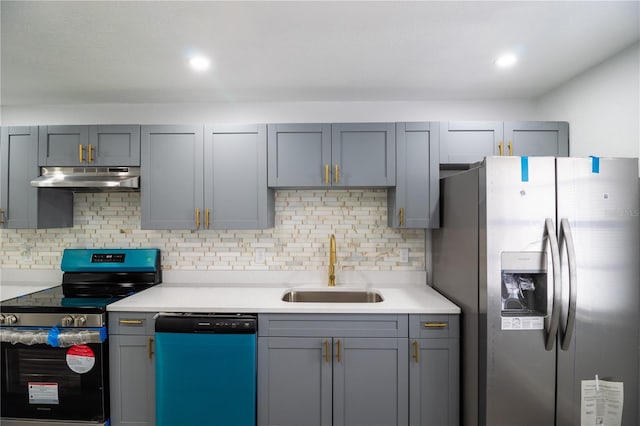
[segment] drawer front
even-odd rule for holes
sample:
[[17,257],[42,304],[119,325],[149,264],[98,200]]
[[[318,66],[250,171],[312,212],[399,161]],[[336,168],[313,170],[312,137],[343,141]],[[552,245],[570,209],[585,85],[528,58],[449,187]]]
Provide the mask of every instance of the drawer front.
[[409,338],[459,338],[459,315],[425,315],[409,315]]
[[154,319],[155,313],[130,312],[109,312],[109,323],[108,328],[109,334],[130,335],[154,335]]
[[258,332],[259,336],[302,337],[326,337],[330,336],[349,337],[407,337],[408,329],[408,315],[382,314],[378,315],[372,314],[342,314],[338,315],[330,314],[260,314],[259,319]]

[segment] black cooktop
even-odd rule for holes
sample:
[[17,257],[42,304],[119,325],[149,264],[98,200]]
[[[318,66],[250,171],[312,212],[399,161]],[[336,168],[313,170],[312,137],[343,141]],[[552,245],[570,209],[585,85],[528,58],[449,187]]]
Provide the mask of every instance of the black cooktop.
[[107,305],[123,298],[124,297],[75,297],[65,296],[63,292],[63,285],[20,296],[0,302],[0,312],[30,312],[53,313],[57,312],[80,313],[100,313],[105,312]]

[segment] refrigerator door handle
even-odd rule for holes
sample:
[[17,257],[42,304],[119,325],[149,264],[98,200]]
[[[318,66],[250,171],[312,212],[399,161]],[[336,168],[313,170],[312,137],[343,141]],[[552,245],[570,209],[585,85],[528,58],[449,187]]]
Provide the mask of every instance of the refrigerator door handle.
[[577,296],[577,278],[576,265],[575,248],[569,223],[568,218],[562,218],[560,224],[560,244],[566,243],[569,278],[569,305],[566,324],[561,336],[561,350],[568,351],[574,330],[576,316]]
[[555,226],[551,218],[546,218],[545,223],[545,231],[551,251],[553,275],[553,298],[550,323],[547,331],[545,348],[548,352],[552,350],[556,339],[559,324],[560,314],[560,308],[559,310],[561,294],[560,288],[562,276],[560,262],[559,250],[558,239],[557,241]]

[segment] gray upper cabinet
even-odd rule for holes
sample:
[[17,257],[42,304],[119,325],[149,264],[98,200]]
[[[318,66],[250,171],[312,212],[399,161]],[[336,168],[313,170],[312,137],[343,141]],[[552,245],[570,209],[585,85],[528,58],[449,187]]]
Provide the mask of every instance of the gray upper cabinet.
[[274,192],[267,187],[266,158],[266,125],[246,125],[242,126],[206,126],[206,137],[201,126],[142,126],[141,167],[142,229],[260,229],[274,226]]
[[569,130],[567,122],[528,121],[508,122],[459,122],[451,121],[441,123],[440,154],[440,164],[445,165],[463,165],[481,161],[486,156],[500,155],[509,156],[569,156]]
[[269,186],[274,187],[386,187],[395,185],[395,123],[341,123],[339,124],[281,124],[269,125],[268,147],[269,169]]
[[156,125],[158,126],[142,126],[141,135],[141,225],[142,229],[198,229],[201,225],[202,208],[204,204],[203,179],[203,150],[204,142],[202,126]]
[[21,126],[19,127],[3,127],[1,132],[0,143],[0,207],[2,211],[1,226],[11,229],[28,228],[50,228],[73,227],[73,193],[69,191],[50,189],[36,188],[31,186],[30,181],[39,175],[38,158],[38,126]]
[[569,156],[569,128],[567,122],[504,122],[504,138],[506,145],[506,154],[517,156]]
[[440,139],[439,122],[416,122],[412,123],[396,123],[396,186],[388,189],[388,221],[390,227],[401,228],[437,228],[439,224],[439,159]]
[[92,159],[95,154],[95,160],[91,165],[108,166],[140,166],[140,125],[99,125],[97,126],[90,126],[89,137],[89,144],[92,148]]
[[355,187],[378,186],[382,187],[395,185],[396,172],[395,156],[396,152],[395,133],[395,123],[364,123],[348,124],[332,124],[332,158],[333,186]]
[[205,127],[204,159],[205,219],[204,228],[209,229],[260,229],[273,227],[275,214],[274,199],[274,190],[267,187],[267,144],[266,125],[217,125]]
[[140,162],[140,125],[100,125],[96,126],[76,125],[57,125],[55,126],[40,126],[38,165],[43,166],[138,166]]
[[331,124],[275,124],[268,126],[268,184],[272,187],[308,187],[329,186],[331,182],[329,169],[331,162]]
[[499,146],[503,139],[503,123],[498,121],[477,122],[473,121],[469,122],[465,121],[451,121],[440,123],[440,164],[468,164],[480,161],[486,156],[499,155]]

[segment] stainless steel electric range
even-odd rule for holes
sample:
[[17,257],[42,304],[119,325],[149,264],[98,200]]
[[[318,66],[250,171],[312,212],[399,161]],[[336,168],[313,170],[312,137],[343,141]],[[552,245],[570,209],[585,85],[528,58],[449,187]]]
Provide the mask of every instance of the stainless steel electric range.
[[0,423],[4,426],[18,426],[107,425],[109,421],[109,410],[107,305],[161,282],[160,251],[156,249],[98,249],[92,250],[68,249],[63,252],[61,267],[64,273],[61,285],[48,289],[0,302],[0,365],[1,380]]

